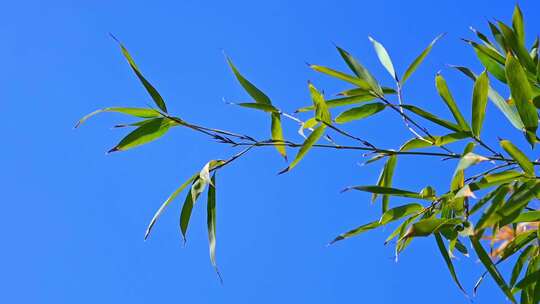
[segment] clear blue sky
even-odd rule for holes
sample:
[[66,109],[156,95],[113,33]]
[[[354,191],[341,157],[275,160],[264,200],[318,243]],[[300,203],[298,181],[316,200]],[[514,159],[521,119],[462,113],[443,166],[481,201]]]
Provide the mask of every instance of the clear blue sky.
[[[126,44],[141,68],[164,96],[171,111],[187,120],[264,137],[268,132],[268,120],[260,113],[225,105],[221,99],[244,101],[248,99],[227,68],[221,50],[231,56],[241,71],[271,97],[276,105],[288,111],[310,103],[306,83],[308,79],[331,95],[346,86],[308,70],[304,61],[343,68],[332,42],[349,49],[387,85],[391,81],[378,62],[366,35],[371,34],[387,47],[399,72],[439,33],[448,33],[405,87],[406,100],[449,117],[434,89],[434,74],[441,69],[460,104],[469,105],[472,83],[445,67],[446,63],[461,64],[480,70],[471,49],[458,39],[471,36],[468,25],[486,30],[486,18],[509,19],[515,1],[86,1],[8,1],[0,12],[1,61],[0,88],[1,127],[4,145],[0,153],[3,244],[0,254],[0,303],[434,303],[467,303],[452,281],[432,238],[415,240],[397,264],[392,261],[393,247],[382,244],[391,229],[379,230],[328,248],[324,245],[337,234],[377,218],[381,206],[369,204],[368,194],[338,192],[346,185],[374,183],[381,164],[360,168],[361,154],[314,151],[291,173],[275,176],[285,165],[273,149],[260,149],[219,173],[217,259],[226,283],[221,287],[209,263],[204,204],[197,205],[192,219],[187,249],[181,246],[178,224],[179,201],[158,222],[149,241],[142,241],[145,228],[155,210],[173,189],[210,159],[228,157],[233,151],[185,129],[175,129],[159,142],[123,153],[104,155],[125,133],[121,130],[110,130],[111,125],[129,120],[113,114],[100,116],[78,130],[71,129],[77,119],[90,111],[111,105],[143,106],[151,102],[107,33],[112,32]],[[400,158],[394,185],[417,190],[430,183],[442,192],[456,163],[424,159],[420,162]],[[379,145],[395,149],[410,136],[392,112],[353,125],[349,130],[372,140]],[[516,136],[511,127],[490,103],[485,138],[494,143],[496,134]],[[465,285],[469,290],[482,269],[473,256],[454,261]],[[521,1],[529,33],[537,34],[540,26],[538,1]],[[474,303],[502,303],[502,295],[489,278]],[[296,139],[296,125],[286,122],[287,137]]]

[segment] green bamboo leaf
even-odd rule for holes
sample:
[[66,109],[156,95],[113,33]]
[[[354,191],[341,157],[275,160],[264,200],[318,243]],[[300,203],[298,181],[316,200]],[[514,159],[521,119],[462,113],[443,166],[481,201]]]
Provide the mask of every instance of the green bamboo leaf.
[[143,108],[135,108],[113,107],[107,107],[109,108],[100,109],[93,112],[85,116],[79,120],[75,126],[77,128],[88,119],[97,114],[105,112],[113,112],[125,114],[136,117],[143,118],[152,118],[162,116],[159,112],[153,109]]
[[499,45],[501,49],[505,52],[511,51],[510,50],[510,48],[506,43],[503,35],[497,27],[497,26],[492,23],[488,21],[489,26],[493,36]]
[[462,130],[467,132],[470,128],[465,120],[451,94],[449,90],[446,82],[442,75],[437,74],[436,79],[436,87],[440,96],[444,101],[454,117],[456,121]]
[[410,217],[401,223],[387,238],[384,243],[385,245],[393,239],[393,238],[398,237],[398,239],[401,239],[404,234],[405,234],[410,223],[420,216],[420,214],[417,214]]
[[534,165],[522,151],[514,145],[508,140],[501,140],[500,143],[501,147],[515,160],[524,171],[526,173],[530,176],[534,176],[535,174]]
[[526,74],[518,60],[517,60],[510,54],[508,54],[506,62],[506,74],[513,101],[515,102],[519,115],[525,126],[525,129],[530,132],[535,133],[538,126],[538,116],[536,109],[532,103],[532,94]]
[[[348,96],[348,97],[332,99],[326,100],[327,107],[330,109],[331,108],[356,104],[361,103],[368,101],[370,101],[376,98],[372,95],[359,95],[355,96]],[[295,111],[296,113],[312,111],[316,108],[312,105],[300,108]]]
[[435,236],[436,242],[443,258],[452,277],[452,278],[457,285],[460,290],[468,297],[467,293],[461,284],[458,278],[454,267],[451,259],[446,248],[443,240],[439,232],[434,234]]
[[307,153],[313,146],[322,136],[326,127],[326,125],[321,124],[312,132],[304,142],[298,153],[293,161],[289,166],[280,172],[278,173],[281,174],[287,172],[294,168]]
[[[513,126],[519,130],[523,130],[525,127],[520,117],[515,108],[509,105],[503,97],[499,94],[490,86],[488,89],[488,97],[505,116],[512,124]],[[465,67],[459,66],[450,66],[458,70],[470,78],[474,81],[477,77],[471,70]]]
[[405,82],[412,74],[418,67],[429,53],[437,41],[445,35],[441,34],[435,38],[422,52],[409,66],[403,76],[401,82],[402,86]]
[[279,113],[280,111],[276,108],[270,104],[258,103],[231,103],[231,104],[243,107],[248,108],[259,110],[270,113]]
[[480,53],[491,59],[495,62],[501,65],[505,65],[505,57],[502,55],[495,49],[482,45],[470,40],[464,39],[465,42],[471,45],[477,54]]
[[517,215],[511,218],[515,213],[520,210],[524,207],[533,199],[540,195],[540,182],[536,181],[532,181],[534,182],[526,183],[512,195],[509,199],[506,204],[497,210],[495,214],[487,221],[486,226],[488,226],[501,220],[506,218],[510,218],[511,219],[507,222],[511,222]]
[[323,95],[314,87],[312,83],[309,82],[308,84],[311,97],[313,104],[315,108],[315,116],[318,121],[321,121],[328,124],[331,124],[331,115],[329,111]]
[[505,199],[511,188],[508,184],[501,186],[497,188],[495,195],[489,208],[485,209],[483,213],[477,222],[475,229],[480,232],[491,224],[491,219],[495,213],[503,204]]
[[209,251],[211,263],[215,270],[221,282],[222,280],[219,270],[216,263],[215,251],[216,245],[216,191],[215,172],[211,179],[212,182],[208,189],[207,208],[207,222],[209,245]]
[[514,286],[523,268],[529,257],[535,248],[534,245],[529,245],[520,255],[517,260],[513,268],[511,278],[509,282],[509,284],[512,288]]
[[169,129],[171,125],[169,120],[164,118],[158,118],[143,125],[137,128],[121,140],[115,147],[108,151],[108,153],[119,151],[124,151],[141,145],[146,144],[159,138],[163,136]]
[[[161,118],[148,118],[150,119],[146,119],[138,121],[132,123],[118,124],[113,126],[113,128],[117,128],[134,127],[138,127],[150,122],[154,121]],[[180,125],[177,122],[171,121],[170,120],[171,127],[176,125]]]
[[517,235],[513,240],[509,242],[500,255],[501,259],[505,260],[526,246],[537,238],[536,231],[528,231]]
[[160,207],[154,215],[149,224],[146,230],[144,238],[146,240],[149,236],[152,229],[154,225],[165,209],[183,190],[197,178],[198,178],[198,174],[195,174],[174,191],[165,201]]
[[[277,143],[284,142],[284,140],[281,122],[281,115],[278,113],[272,113],[271,116],[271,137],[273,141]],[[286,146],[277,144],[275,146],[280,155],[286,159],[287,159],[287,156],[285,147]]]
[[495,197],[502,187],[506,187],[507,186],[503,185],[495,189],[496,190],[491,191],[485,195],[480,199],[470,208],[469,212],[469,216],[476,213],[478,211],[483,207],[490,201]]
[[121,49],[123,55],[128,62],[132,69],[147,91],[155,103],[163,112],[167,113],[167,108],[165,102],[159,93],[142,74],[132,57],[122,43],[113,36],[113,38],[119,45]]
[[487,55],[483,52],[475,48],[475,54],[476,52],[478,58],[484,67],[496,78],[500,81],[504,83],[507,83],[505,71],[503,66],[491,57]]
[[380,96],[384,95],[382,89],[376,80],[367,69],[356,60],[353,56],[343,49],[339,47],[335,47],[339,50],[338,51],[351,70],[361,79],[365,81],[369,86],[370,89],[375,93]]
[[458,132],[468,131],[470,129],[463,129],[459,126],[453,123],[446,120],[440,118],[431,113],[428,112],[418,107],[411,105],[402,105],[403,108],[408,110],[422,117],[435,123],[448,129],[453,131]]
[[317,65],[310,65],[310,68],[316,71],[339,79],[348,82],[357,86],[364,89],[369,90],[370,88],[369,84],[364,80],[354,76],[326,67]]
[[226,57],[228,63],[238,81],[245,90],[257,103],[271,105],[271,102],[268,96],[266,95],[243,76],[235,66],[230,58]]
[[497,172],[499,173],[487,174],[485,175],[479,180],[468,185],[473,192],[474,191],[502,184],[511,182],[519,179],[523,177],[523,173],[512,170],[506,170],[508,171]]
[[502,33],[505,41],[510,48],[511,48],[518,58],[522,66],[527,70],[532,73],[536,71],[536,65],[531,58],[524,44],[519,41],[516,35],[512,29],[502,22],[499,21],[498,23]]
[[391,222],[413,214],[417,214],[424,210],[424,207],[420,204],[416,203],[408,204],[389,209],[383,213],[379,221],[383,225],[387,224]]
[[[337,94],[337,95],[344,96],[353,96],[364,95],[368,95],[374,98],[375,98],[368,90],[361,88],[353,88],[355,89],[351,89],[343,91]],[[386,87],[382,87],[382,90],[385,95],[390,94],[396,94],[396,90]]]
[[379,102],[363,105],[358,107],[352,108],[343,112],[336,117],[335,122],[341,124],[346,123],[351,121],[363,119],[373,115],[385,109],[386,105]]
[[[415,149],[430,147],[435,146],[441,146],[455,142],[465,138],[469,138],[469,134],[466,132],[456,132],[445,135],[441,136],[434,136],[422,139],[417,138],[413,138],[406,142],[400,147],[399,151],[407,151]],[[434,139],[434,144],[430,142]]]
[[407,232],[402,238],[403,239],[411,238],[416,237],[422,237],[430,235],[437,232],[441,229],[449,227],[459,225],[462,221],[456,218],[454,219],[429,218],[427,219],[423,219],[413,224]]
[[[187,231],[194,204],[191,189],[187,194],[182,207],[180,217],[180,227],[183,241],[184,245],[187,241]],[[192,188],[198,180],[198,175],[197,177],[192,184]]]
[[366,192],[386,195],[404,197],[420,199],[429,200],[433,199],[433,197],[425,197],[415,192],[388,187],[374,186],[352,186],[342,190],[344,191],[353,190],[357,190]]
[[518,289],[524,289],[528,286],[532,284],[535,284],[540,281],[540,270],[538,270],[536,271],[531,273],[525,276],[522,280],[517,283],[515,287]]
[[[382,185],[379,186],[389,187],[393,186],[392,185],[393,176],[395,169],[397,161],[397,155],[391,155],[385,164]],[[383,195],[382,198],[382,211],[383,213],[387,211],[389,203],[389,200],[390,196],[388,195]]]
[[513,220],[512,223],[534,222],[540,222],[540,211],[528,211],[530,212],[526,212],[522,213]]
[[524,45],[525,43],[525,33],[524,28],[523,15],[518,4],[516,4],[512,18],[512,24],[514,32],[519,43]]
[[382,225],[377,221],[376,221],[358,227],[354,229],[342,234],[338,236],[327,245],[331,245],[337,242],[351,237],[356,236],[362,233],[376,228]]
[[397,81],[398,81],[398,77],[396,73],[390,57],[387,51],[382,44],[377,41],[370,36],[368,36],[369,39],[373,45],[378,58],[381,63],[393,78]]
[[490,41],[488,37],[476,29],[471,26],[471,27],[468,28],[474,33],[475,33],[478,38],[483,42],[485,46],[494,51],[498,52],[498,51],[495,45]]
[[517,303],[510,289],[504,280],[497,268],[493,263],[491,259],[482,246],[479,241],[475,236],[471,236],[470,239],[474,249],[477,253],[478,257],[483,264],[486,269],[490,274],[495,281],[508,298],[510,300],[514,303]]
[[480,137],[480,135],[485,115],[488,98],[489,79],[487,73],[483,72],[477,79],[475,82],[473,90],[472,113],[472,124],[471,122],[473,136]]

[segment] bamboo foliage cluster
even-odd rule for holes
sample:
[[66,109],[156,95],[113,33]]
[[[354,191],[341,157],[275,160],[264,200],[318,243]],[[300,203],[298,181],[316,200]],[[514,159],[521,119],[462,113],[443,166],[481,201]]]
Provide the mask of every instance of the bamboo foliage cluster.
[[[464,117],[442,73],[435,76],[435,87],[453,119],[447,119],[404,101],[402,91],[405,84],[442,36],[436,37],[413,61],[402,75],[398,74],[385,47],[373,38],[369,37],[379,61],[395,82],[392,87],[383,86],[352,54],[337,46],[337,51],[351,72],[347,73],[321,65],[309,65],[313,70],[348,83],[351,88],[338,94],[337,98],[328,99],[311,83],[307,83],[312,103],[299,108],[292,114],[283,111],[274,105],[269,97],[241,74],[229,57],[227,61],[235,77],[253,101],[234,105],[263,112],[270,118],[270,139],[260,140],[248,135],[193,124],[170,114],[162,97],[144,76],[124,46],[119,42],[124,57],[155,103],[155,108],[110,107],[96,111],[82,118],[77,126],[93,115],[103,112],[117,112],[140,119],[132,123],[118,127],[135,128],[108,152],[124,151],[156,140],[175,127],[186,127],[239,150],[231,158],[211,160],[170,195],[154,215],[145,234],[145,239],[149,236],[152,228],[167,206],[186,189],[185,198],[180,216],[181,233],[185,241],[193,207],[203,193],[207,191],[207,220],[211,263],[217,269],[215,257],[216,219],[216,173],[254,148],[273,147],[287,160],[287,151],[298,150],[290,164],[279,173],[285,173],[295,168],[312,148],[365,151],[372,156],[366,164],[384,162],[379,178],[374,185],[348,186],[344,191],[360,191],[372,193],[372,202],[381,198],[381,217],[337,236],[330,244],[343,240],[394,222],[399,222],[398,227],[387,237],[386,242],[395,241],[395,257],[407,247],[414,238],[432,236],[454,281],[463,293],[468,293],[459,280],[453,261],[456,254],[467,256],[471,247],[486,270],[474,288],[474,292],[488,273],[511,302],[536,303],[540,302],[540,211],[535,207],[540,196],[540,183],[534,169],[540,162],[527,156],[540,140],[537,136],[540,104],[540,65],[538,36],[531,47],[527,47],[522,12],[516,5],[510,26],[502,22],[488,22],[491,38],[471,27],[479,41],[464,39],[472,48],[485,70],[478,75],[464,66],[451,66],[472,80],[471,118]],[[428,185],[418,192],[394,187],[392,180],[398,159],[407,155],[418,157],[432,157],[456,160],[456,167],[447,190],[439,191]],[[395,150],[375,146],[368,141],[344,130],[342,126],[363,120],[383,111],[393,111],[413,137]],[[499,147],[493,147],[484,142],[482,132],[488,99],[498,108],[514,128],[525,137],[531,147],[519,147],[507,139],[499,139]],[[298,124],[299,142],[283,138],[282,123],[285,118]],[[510,277],[506,279],[496,266],[508,260],[515,262]],[[397,206],[390,206],[391,197],[412,198],[418,202]],[[431,134],[425,123],[437,125],[448,132],[441,135]],[[505,99],[493,86],[494,82],[508,91],[510,97]],[[485,170],[472,176],[468,171],[471,166],[484,166]],[[343,145],[338,143],[338,138],[355,144]],[[452,152],[458,142],[463,151]],[[303,121],[298,115],[312,115]],[[335,109],[343,109],[336,116]]]

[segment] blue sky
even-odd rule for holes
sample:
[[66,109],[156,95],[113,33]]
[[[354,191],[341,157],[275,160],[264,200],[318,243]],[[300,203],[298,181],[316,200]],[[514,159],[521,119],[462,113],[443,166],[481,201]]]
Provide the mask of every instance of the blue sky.
[[[0,152],[2,163],[3,244],[1,252],[0,303],[292,303],[433,303],[468,303],[454,285],[432,238],[415,240],[395,264],[392,246],[382,246],[391,229],[375,231],[328,248],[325,244],[341,232],[378,218],[381,206],[370,205],[367,193],[338,193],[346,185],[375,183],[381,163],[359,168],[362,156],[354,152],[313,151],[291,172],[277,177],[276,173],[286,165],[273,149],[259,149],[221,172],[218,177],[217,260],[226,282],[221,287],[209,263],[204,203],[197,205],[192,219],[187,247],[182,249],[178,226],[179,201],[171,207],[157,224],[149,241],[143,242],[144,229],[156,209],[172,190],[210,159],[225,158],[235,151],[184,129],[174,129],[166,137],[150,145],[122,153],[104,155],[125,133],[109,127],[129,119],[111,114],[95,118],[81,129],[73,130],[74,123],[84,114],[109,105],[144,106],[151,102],[107,33],[112,32],[127,45],[143,72],[164,96],[171,111],[186,120],[263,137],[268,134],[268,119],[257,112],[225,105],[222,100],[247,101],[247,96],[233,78],[221,53],[226,50],[240,70],[270,96],[275,104],[288,111],[310,103],[306,81],[311,80],[329,96],[347,87],[343,84],[310,71],[305,62],[345,68],[333,46],[333,42],[351,51],[386,85],[392,82],[380,65],[366,36],[370,34],[385,45],[400,73],[438,33],[448,33],[406,85],[404,97],[412,103],[449,117],[434,89],[434,75],[441,69],[460,104],[469,107],[472,83],[444,66],[449,63],[467,65],[480,72],[472,50],[458,39],[473,36],[467,29],[471,25],[486,31],[486,18],[510,19],[514,1],[159,1],[10,1],[0,12],[1,61],[0,100],[4,148]],[[394,184],[417,191],[429,183],[444,192],[455,164],[447,160],[400,158]],[[410,137],[397,117],[389,112],[349,127],[350,131],[393,149]],[[514,131],[492,104],[488,104],[485,139],[494,143],[497,135],[515,138]],[[469,289],[483,269],[472,256],[454,261],[465,286]],[[540,8],[538,1],[521,1],[529,33],[538,34],[540,20],[532,17]],[[474,303],[502,302],[502,293],[487,279]],[[286,136],[297,140],[296,125],[286,122]]]

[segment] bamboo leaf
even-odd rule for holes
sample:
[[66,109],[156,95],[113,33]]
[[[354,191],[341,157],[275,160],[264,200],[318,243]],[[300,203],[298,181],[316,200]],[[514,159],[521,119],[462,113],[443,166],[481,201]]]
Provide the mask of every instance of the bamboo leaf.
[[441,136],[432,136],[434,140],[434,144],[429,142],[433,139],[429,138],[420,139],[418,138],[413,138],[408,141],[401,146],[399,150],[402,151],[407,151],[415,149],[430,147],[435,146],[441,146],[455,142],[470,136],[467,132],[456,132],[445,135]]
[[[387,187],[391,187],[396,164],[397,162],[397,155],[391,155],[385,164],[383,176],[382,186]],[[389,195],[383,195],[382,198],[382,211],[383,213],[387,211],[389,203]]]
[[530,212],[526,212],[522,213],[513,220],[512,223],[534,222],[540,222],[540,211],[528,211]]
[[119,45],[121,49],[123,55],[128,62],[132,69],[147,91],[155,103],[163,112],[167,113],[167,108],[165,102],[159,93],[142,74],[138,67],[129,53],[122,43],[113,36],[113,38]]
[[467,296],[467,293],[462,286],[458,278],[454,267],[451,259],[445,246],[442,238],[440,234],[438,233],[433,234],[435,235],[436,242],[443,258],[452,277],[452,278],[457,285],[460,290]]
[[351,70],[361,79],[365,81],[369,85],[369,89],[373,90],[377,95],[382,96],[384,95],[382,89],[376,80],[366,68],[358,62],[355,58],[342,48],[337,47],[338,51]]
[[[510,54],[508,54],[506,62],[506,74],[513,101],[515,102],[519,115],[527,131],[535,133],[538,126],[538,116],[536,109],[532,103],[532,94],[527,77],[520,63]],[[532,144],[534,147],[534,142]]]
[[308,137],[304,142],[298,153],[293,161],[289,166],[280,172],[278,173],[281,174],[287,172],[294,168],[313,146],[322,136],[326,127],[326,125],[319,125]]
[[[375,98],[375,96],[369,92],[370,91],[362,88],[353,88],[355,89],[351,89],[343,91],[337,94],[337,95],[344,96],[350,96],[367,95],[372,96],[370,97]],[[393,89],[388,87],[382,87],[382,90],[385,95],[390,94],[396,94],[396,90]]]
[[[281,122],[281,115],[278,113],[272,113],[271,116],[271,137],[273,141],[277,143],[284,142],[284,140]],[[275,146],[280,155],[286,159],[287,159],[287,156],[285,147],[286,146],[277,144]]]
[[317,65],[310,65],[310,68],[316,71],[353,84],[361,88],[368,90],[370,89],[370,85],[364,80],[354,76],[326,67]]
[[149,224],[146,230],[144,238],[146,240],[149,236],[152,229],[158,219],[161,215],[165,209],[183,190],[197,178],[198,178],[198,174],[195,174],[174,191],[165,201],[160,207],[154,215]]
[[152,118],[161,116],[159,112],[153,109],[143,108],[135,108],[113,107],[107,107],[109,108],[100,109],[93,112],[85,116],[79,120],[75,126],[76,129],[88,119],[97,114],[105,112],[113,112],[125,114],[136,117],[143,118]]
[[465,120],[451,94],[449,90],[446,82],[442,75],[437,74],[436,79],[436,87],[439,94],[450,110],[456,121],[460,127],[463,131],[467,131],[471,129],[470,128]]
[[489,160],[489,159],[483,156],[470,152],[464,155],[460,160],[456,169],[456,172],[464,170],[468,168],[473,165],[477,164],[481,162]]
[[402,86],[405,82],[419,66],[430,52],[433,47],[438,40],[444,36],[444,34],[441,34],[435,38],[422,52],[409,66],[403,76],[401,82]]
[[[492,56],[487,55],[485,49],[488,48],[477,44],[473,44],[473,47],[478,58],[484,67],[496,78],[503,83],[507,83],[504,67],[496,60],[491,57]],[[481,47],[483,47],[484,51],[481,50]],[[504,56],[503,59],[503,65],[504,63]]]
[[474,249],[477,253],[478,257],[483,264],[486,269],[490,274],[495,281],[508,298],[510,300],[514,303],[517,303],[510,289],[504,280],[497,268],[493,263],[491,259],[482,246],[479,241],[475,236],[471,236],[470,239]]
[[235,66],[232,61],[228,56],[227,61],[234,74],[238,81],[244,89],[257,103],[271,105],[271,102],[268,96],[266,95],[243,76]]
[[389,209],[383,213],[379,221],[383,225],[384,225],[393,221],[400,219],[409,215],[416,214],[425,209],[421,204],[416,203],[412,203],[408,204]]
[[356,236],[362,233],[376,228],[382,225],[377,221],[376,221],[358,227],[349,231],[338,236],[327,245],[331,245],[337,242],[351,237]]
[[397,81],[398,81],[398,77],[396,73],[393,65],[389,55],[387,51],[382,44],[381,44],[370,36],[369,35],[369,39],[373,45],[378,58],[381,63],[393,78]]
[[530,176],[534,176],[535,174],[534,165],[522,151],[514,145],[508,140],[501,140],[500,143],[501,147],[515,160],[524,171],[526,173]]
[[532,60],[524,44],[520,43],[513,30],[504,23],[499,21],[498,23],[502,33],[504,37],[504,40],[516,55],[518,57],[519,61],[523,67],[532,73],[536,71],[536,64]]
[[141,145],[146,144],[159,138],[163,136],[169,129],[171,125],[168,119],[163,118],[159,118],[142,125],[137,128],[121,140],[115,147],[108,151],[108,153],[119,151],[124,151]]
[[[371,95],[357,95],[355,96],[350,96],[342,98],[330,99],[325,101],[327,105],[328,108],[335,108],[335,107],[351,105],[360,103],[368,101],[375,99],[375,96]],[[302,112],[306,112],[315,110],[315,107],[312,105],[297,109],[295,112],[297,113]]]
[[521,273],[522,270],[529,257],[535,248],[534,245],[529,245],[520,255],[514,265],[512,272],[511,278],[509,282],[509,285],[513,287],[517,281],[518,278]]
[[485,115],[488,97],[489,79],[487,73],[483,72],[476,80],[474,86],[473,92],[472,113],[472,132],[476,137],[480,137],[480,135]]
[[233,105],[237,105],[242,107],[254,109],[259,110],[270,113],[279,113],[279,110],[270,104],[258,103],[232,103]]
[[364,105],[347,110],[343,112],[336,117],[335,122],[341,124],[346,123],[351,121],[363,119],[373,115],[385,109],[385,104],[379,102]]
[[344,191],[353,190],[357,190],[366,192],[386,195],[404,197],[420,199],[429,200],[433,199],[433,197],[424,197],[418,193],[405,190],[398,189],[389,187],[373,186],[353,186],[345,189]]
[[512,23],[513,29],[515,33],[516,38],[520,44],[525,45],[525,37],[524,26],[523,17],[522,13],[518,4],[516,4],[512,18]]
[[331,116],[326,103],[324,99],[324,96],[310,83],[308,83],[310,93],[313,104],[315,108],[315,116],[318,121],[320,121],[324,122],[328,124],[331,124]]
[[402,105],[403,108],[408,110],[424,118],[433,122],[450,130],[457,132],[461,132],[469,130],[470,129],[463,129],[459,126],[453,123],[446,120],[440,118],[431,113],[428,112],[418,107],[411,105]]
[[440,229],[452,226],[455,226],[461,223],[461,219],[452,219],[430,218],[420,220],[412,225],[409,230],[402,238],[403,239],[415,237],[423,237],[438,232]]
[[211,263],[215,270],[221,282],[222,280],[219,270],[216,263],[215,251],[216,245],[216,191],[215,172],[211,179],[211,184],[208,189],[207,208],[207,222],[209,245],[209,252]]

